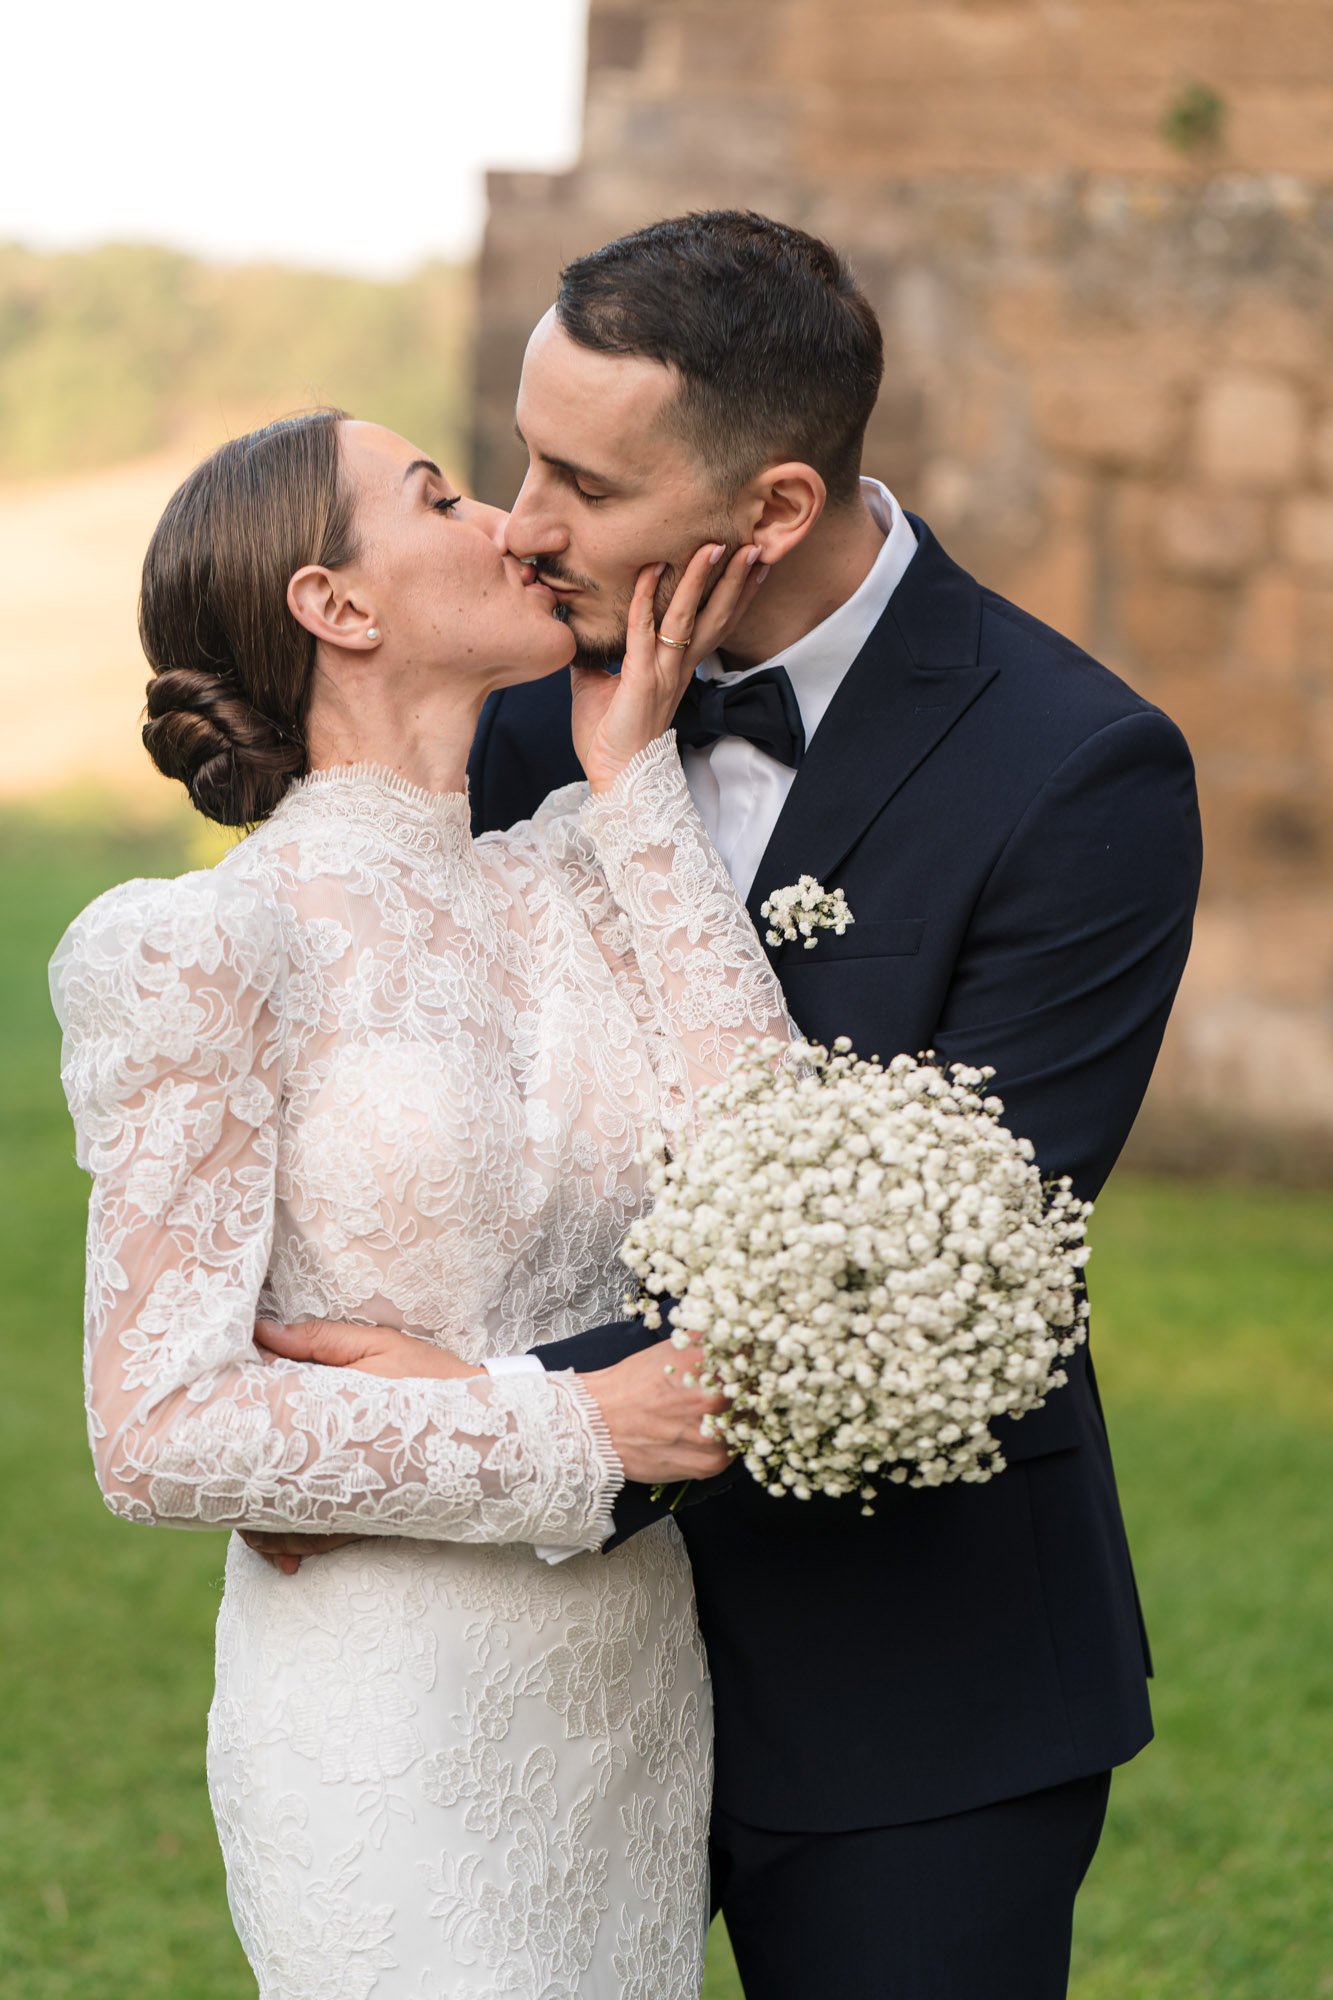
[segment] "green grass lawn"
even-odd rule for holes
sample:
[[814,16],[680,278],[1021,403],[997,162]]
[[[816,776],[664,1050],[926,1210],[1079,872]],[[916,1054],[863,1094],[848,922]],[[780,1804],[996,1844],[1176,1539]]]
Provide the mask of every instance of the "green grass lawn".
[[[1333,1197],[1127,1181],[1112,1186],[1097,1215],[1092,1272],[1096,1349],[1156,1656],[1158,1742],[1116,1781],[1107,1833],[1079,1910],[1075,2000],[1323,2000],[1333,1981]],[[203,1783],[203,1735],[223,1538],[123,1528],[100,1507],[82,1429],[79,1372],[82,1214],[87,1186],[73,1165],[42,967],[68,917],[110,880],[180,866],[168,847],[0,829],[0,1173],[0,1265],[4,1286],[0,1469],[7,1524],[0,1550],[0,1994],[7,2000],[241,2000],[255,1989],[231,1932]],[[740,1991],[720,1930],[711,1955],[706,2000],[738,2000]]]

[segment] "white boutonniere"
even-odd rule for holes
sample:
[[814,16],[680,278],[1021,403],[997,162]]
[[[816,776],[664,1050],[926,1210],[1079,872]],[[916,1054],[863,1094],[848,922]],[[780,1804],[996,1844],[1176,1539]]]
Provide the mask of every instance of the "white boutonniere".
[[840,887],[829,893],[818,880],[809,874],[803,874],[797,883],[774,891],[761,905],[761,913],[773,926],[766,932],[766,941],[771,947],[803,937],[807,951],[814,948],[818,941],[814,933],[820,930],[830,930],[840,937],[855,920]]

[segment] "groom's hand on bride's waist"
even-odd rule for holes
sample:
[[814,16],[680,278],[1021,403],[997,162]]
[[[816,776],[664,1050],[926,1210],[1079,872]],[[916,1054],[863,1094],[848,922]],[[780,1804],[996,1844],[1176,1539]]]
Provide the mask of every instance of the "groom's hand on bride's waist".
[[[661,1339],[607,1365],[578,1371],[578,1378],[597,1405],[627,1481],[650,1486],[711,1478],[727,1469],[730,1457],[724,1448],[702,1435],[703,1418],[724,1408],[723,1398],[704,1394],[694,1378],[701,1357],[696,1349],[681,1350]],[[455,1379],[484,1375],[486,1371],[464,1362],[449,1351],[393,1328],[357,1326],[318,1319],[290,1325],[263,1319],[256,1324],[256,1344],[262,1353],[307,1363],[351,1369],[393,1379],[437,1377]],[[358,1537],[242,1531],[246,1544],[283,1572],[294,1575],[302,1558],[341,1548]],[[603,1357],[588,1335],[565,1344],[571,1352],[559,1358],[568,1367],[581,1345],[589,1359]],[[642,1330],[634,1328],[631,1337],[642,1338]]]
[[701,1391],[696,1380],[701,1358],[698,1349],[678,1349],[665,1339],[600,1370],[583,1374],[579,1378],[597,1403],[628,1481],[651,1485],[711,1477],[725,1470],[730,1456],[724,1447],[701,1434],[702,1419],[725,1408],[724,1398]]
[[[286,1324],[264,1318],[256,1323],[255,1342],[261,1353],[327,1366],[347,1368],[392,1379],[463,1378],[485,1373],[429,1342],[384,1326],[365,1327],[323,1320]],[[330,1553],[365,1538],[354,1535],[241,1530],[245,1544],[284,1574],[295,1575],[303,1558]]]

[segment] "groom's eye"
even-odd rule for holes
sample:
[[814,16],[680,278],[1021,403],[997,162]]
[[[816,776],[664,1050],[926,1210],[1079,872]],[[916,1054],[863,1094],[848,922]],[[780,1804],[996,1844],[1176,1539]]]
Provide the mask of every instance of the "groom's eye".
[[606,494],[590,492],[577,481],[574,481],[575,490],[583,500],[590,504],[595,504],[607,498]]

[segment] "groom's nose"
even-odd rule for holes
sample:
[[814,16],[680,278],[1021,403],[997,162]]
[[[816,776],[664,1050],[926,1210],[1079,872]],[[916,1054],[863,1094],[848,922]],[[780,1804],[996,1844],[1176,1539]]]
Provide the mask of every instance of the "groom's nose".
[[508,519],[507,544],[510,553],[521,558],[562,553],[569,545],[568,530],[556,511],[541,503],[531,472],[519,492]]

